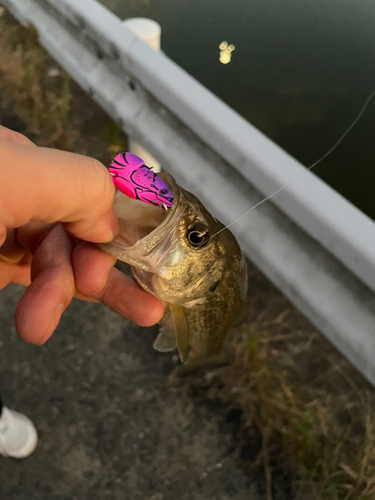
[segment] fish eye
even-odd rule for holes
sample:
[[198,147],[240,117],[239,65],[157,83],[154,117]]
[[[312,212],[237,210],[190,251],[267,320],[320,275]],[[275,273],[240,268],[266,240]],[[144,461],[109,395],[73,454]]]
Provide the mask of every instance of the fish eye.
[[161,189],[160,192],[160,194],[164,195],[168,193],[168,190],[164,188],[165,189]]
[[198,221],[193,224],[189,229],[187,233],[187,238],[190,244],[195,247],[201,247],[207,244],[209,240],[209,236],[208,227],[203,223]]

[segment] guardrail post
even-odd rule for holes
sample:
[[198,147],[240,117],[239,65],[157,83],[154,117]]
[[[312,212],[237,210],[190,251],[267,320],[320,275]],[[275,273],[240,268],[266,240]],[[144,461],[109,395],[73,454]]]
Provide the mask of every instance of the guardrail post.
[[[145,18],[131,18],[124,21],[123,24],[152,48],[157,51],[160,51],[161,27],[156,21]],[[131,139],[129,139],[129,144],[130,152],[142,158],[149,167],[153,167],[153,171],[160,172],[161,168],[160,164],[149,152],[145,150],[143,146]]]

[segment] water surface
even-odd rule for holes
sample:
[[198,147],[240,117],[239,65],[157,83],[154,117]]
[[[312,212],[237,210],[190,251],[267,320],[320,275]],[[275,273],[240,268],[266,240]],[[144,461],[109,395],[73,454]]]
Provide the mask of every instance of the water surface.
[[[371,0],[257,0],[101,0],[105,5],[122,18],[142,16],[154,19],[162,25],[162,47],[167,55],[259,129],[305,165],[310,165],[326,153],[356,117],[366,99],[375,88],[375,3]],[[336,151],[314,169],[315,173],[367,214],[375,220],[375,201],[373,193],[375,181],[375,97],[360,121]],[[230,63],[225,65],[219,62],[219,44],[224,40],[236,46]]]

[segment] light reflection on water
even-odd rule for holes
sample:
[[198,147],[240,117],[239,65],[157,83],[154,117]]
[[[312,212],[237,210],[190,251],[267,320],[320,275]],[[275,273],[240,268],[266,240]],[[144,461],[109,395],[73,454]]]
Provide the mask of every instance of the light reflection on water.
[[[100,0],[122,18],[141,16],[153,18],[162,25],[162,47],[165,53],[198,80],[278,144],[306,165],[312,164],[330,148],[355,118],[369,94],[375,87],[375,3],[371,0],[283,0],[175,0]],[[375,220],[375,198],[373,194],[375,179],[375,99],[360,121],[336,151],[315,168],[314,172]],[[225,39],[236,47],[229,64],[221,64],[219,44]]]

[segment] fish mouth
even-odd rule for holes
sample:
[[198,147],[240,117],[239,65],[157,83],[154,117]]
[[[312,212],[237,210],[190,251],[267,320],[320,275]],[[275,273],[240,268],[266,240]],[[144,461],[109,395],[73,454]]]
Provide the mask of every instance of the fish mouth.
[[172,193],[174,199],[173,204],[170,208],[160,205],[153,205],[147,204],[139,200],[135,200],[124,196],[119,193],[116,197],[113,208],[119,219],[120,231],[120,235],[124,240],[123,242],[127,248],[132,247],[141,241],[147,245],[149,239],[154,239],[156,230],[159,237],[175,223],[176,216],[180,211],[179,209],[180,191],[173,178],[167,174],[159,174],[159,176],[166,184]]
[[116,193],[113,208],[118,217],[120,232],[112,242],[99,245],[102,250],[131,265],[154,273],[157,266],[165,259],[166,253],[173,241],[177,241],[176,234],[178,230],[178,222],[181,218],[186,208],[183,202],[183,194],[170,174],[161,173],[160,177],[170,190],[173,196],[173,204],[171,208],[166,209],[160,206],[156,206],[132,199],[120,193]]

